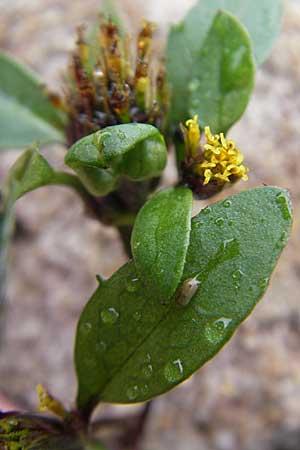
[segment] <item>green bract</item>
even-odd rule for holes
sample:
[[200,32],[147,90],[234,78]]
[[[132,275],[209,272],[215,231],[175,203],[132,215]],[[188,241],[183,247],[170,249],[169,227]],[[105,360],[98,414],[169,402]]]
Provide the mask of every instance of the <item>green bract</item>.
[[[100,399],[107,402],[127,403],[145,401],[165,392],[186,379],[220,350],[251,311],[265,291],[277,259],[285,244],[290,231],[292,219],[288,192],[275,187],[266,187],[252,190],[235,195],[204,209],[192,219],[188,250],[184,259],[184,270],[176,293],[167,305],[153,293],[157,288],[156,283],[163,293],[164,279],[158,276],[155,281],[155,270],[149,270],[147,258],[143,269],[143,260],[138,257],[135,264],[135,260],[127,264],[99,287],[86,306],[80,318],[76,339],[75,360],[79,385],[78,406],[85,411],[90,411]],[[173,228],[181,227],[182,217],[174,214],[173,223],[161,211],[165,206],[165,197],[161,191],[150,200],[136,221],[137,231],[148,212],[155,216],[147,226],[147,232],[137,240],[133,237],[133,244],[140,241],[145,250],[157,230],[156,248],[162,248],[166,233],[165,229],[169,229],[168,246],[177,250],[183,247],[181,234],[172,233]],[[192,279],[199,283],[190,296],[188,281]],[[179,194],[175,189],[166,192],[170,202],[173,194],[175,202]],[[166,257],[164,271],[172,271],[172,261]],[[182,223],[182,232],[184,236],[188,233],[186,224]],[[184,295],[184,302],[179,298]]]
[[55,141],[64,141],[64,135],[62,131],[65,121],[64,115],[50,101],[41,83],[30,73],[28,69],[11,60],[7,55],[0,53],[0,121],[1,125],[0,142],[0,148],[19,148],[31,145],[34,140],[43,143]]
[[132,180],[141,180],[154,177],[160,175],[166,164],[167,152],[165,142],[163,137],[155,127],[145,124],[132,123],[108,127],[84,138],[75,143],[69,150],[66,156],[65,161],[78,175],[85,187],[94,195],[104,195],[113,190],[117,182],[120,177],[126,177]]

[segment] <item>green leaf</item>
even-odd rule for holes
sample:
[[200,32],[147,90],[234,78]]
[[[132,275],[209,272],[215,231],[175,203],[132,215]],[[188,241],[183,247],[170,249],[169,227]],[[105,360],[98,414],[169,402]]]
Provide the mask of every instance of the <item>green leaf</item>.
[[[246,31],[236,18],[226,12],[220,11],[215,17],[203,40],[198,42],[197,49],[192,50],[187,44],[185,33],[187,25],[175,28],[171,31],[168,48],[169,62],[169,75],[173,91],[171,113],[171,119],[175,124],[185,120],[193,115],[198,114],[201,127],[209,125],[214,132],[225,132],[240,118],[248,103],[254,84],[255,66],[252,54],[251,44]],[[178,53],[183,54],[183,63],[177,71]]]
[[9,198],[13,198],[14,202],[16,200],[28,192],[50,183],[54,176],[54,171],[44,157],[35,149],[32,148],[25,151],[16,161],[11,168],[4,185],[4,196],[6,204]]
[[43,186],[51,184],[64,185],[74,188],[80,193],[85,193],[85,190],[76,176],[67,173],[55,171],[49,164],[46,159],[42,156],[36,148],[30,148],[21,154],[10,169],[3,186],[3,194],[4,208],[7,214],[9,213],[15,201],[27,193]]
[[78,175],[85,187],[94,195],[104,195],[114,189],[119,178],[123,176],[133,180],[141,180],[154,177],[160,175],[166,165],[167,151],[164,139],[157,129],[151,125],[132,123],[120,125],[111,126],[83,138],[75,143],[69,150],[66,156],[65,161]]
[[[80,408],[88,414],[100,399],[107,402],[128,403],[144,401],[166,392],[186,379],[217,353],[230,338],[244,319],[248,316],[265,291],[277,260],[287,240],[291,227],[292,218],[288,192],[275,187],[267,187],[247,191],[233,196],[204,209],[192,220],[190,240],[181,284],[171,303],[162,305],[138,276],[134,262],[129,262],[99,287],[84,309],[79,321],[76,340],[75,361],[79,387],[77,403]],[[190,291],[189,279],[199,280],[198,289]]]
[[281,19],[283,11],[283,4],[282,0],[198,0],[193,8],[190,10],[185,18],[186,39],[192,51],[197,51],[200,43],[204,41],[215,15],[220,9],[225,10],[236,16],[239,20],[247,29],[253,44],[253,48],[256,61],[259,64],[263,63],[268,56],[272,48],[274,41],[279,33],[281,24]]
[[182,276],[185,260],[189,242],[191,222],[192,202],[192,192],[186,188],[172,188],[162,191],[157,194],[144,205],[137,216],[132,235],[131,241],[132,251],[138,276],[142,279],[146,287],[158,301],[162,301],[167,302],[174,293],[179,283]]
[[254,85],[255,68],[249,39],[245,30],[234,17],[227,13],[221,12],[216,15],[198,58],[194,62],[193,72],[199,74],[198,78],[193,78],[189,84],[190,97],[189,102],[189,117],[198,114],[200,123],[203,127],[209,124],[213,132],[226,132],[242,115],[249,101]]
[[4,54],[0,52],[0,125],[1,129],[0,140],[0,148],[19,148],[30,145],[35,141],[42,143],[46,143],[54,141],[64,141],[64,135],[63,131],[65,118],[61,111],[55,108],[48,97],[42,85],[27,68],[22,66]]

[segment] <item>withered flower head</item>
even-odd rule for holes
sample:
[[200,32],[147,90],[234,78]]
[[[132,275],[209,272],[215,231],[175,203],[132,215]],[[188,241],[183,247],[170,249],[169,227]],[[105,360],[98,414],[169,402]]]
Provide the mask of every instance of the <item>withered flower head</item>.
[[[111,20],[107,20],[101,15],[100,19],[96,49],[92,48],[86,44],[84,29],[80,26],[78,33],[77,47],[72,56],[65,88],[65,108],[69,117],[69,121],[67,129],[68,143],[72,144],[80,138],[107,126],[124,123],[137,122],[148,123],[154,125],[162,131],[164,127],[164,120],[166,113],[168,95],[165,77],[165,72],[162,62],[154,60],[151,48],[152,40],[155,27],[152,23],[145,21],[137,37],[136,49],[133,53],[129,37],[121,33],[119,29]],[[91,52],[96,50],[97,58],[92,58]]]
[[201,136],[201,132],[198,123],[198,117],[197,115],[192,119],[187,120],[185,126],[181,124],[181,128],[184,140],[185,152],[185,158],[181,166],[183,180],[199,198],[208,198],[222,190],[224,186],[234,183],[240,179],[247,180],[248,168],[242,164],[244,157],[233,141],[226,138],[223,133],[217,134],[212,134],[209,126],[205,127],[204,131],[206,142],[202,147],[200,142]]

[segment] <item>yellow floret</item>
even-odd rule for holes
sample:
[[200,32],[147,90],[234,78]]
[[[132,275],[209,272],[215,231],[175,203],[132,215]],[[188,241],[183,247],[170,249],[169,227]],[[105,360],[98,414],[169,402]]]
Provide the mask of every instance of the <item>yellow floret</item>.
[[243,155],[239,149],[237,149],[233,141],[226,139],[223,133],[213,135],[208,125],[205,129],[205,135],[207,142],[204,146],[204,157],[202,161],[196,164],[195,168],[195,172],[199,175],[204,177],[204,185],[215,179],[222,183],[224,183],[232,181],[231,176],[235,178],[240,178],[244,180],[248,179],[247,173],[249,169],[242,164],[244,158]]
[[198,122],[198,115],[196,115],[191,119],[187,120],[185,124],[187,128],[187,135],[188,145],[190,149],[192,155],[195,156],[198,150],[201,136],[200,128]]

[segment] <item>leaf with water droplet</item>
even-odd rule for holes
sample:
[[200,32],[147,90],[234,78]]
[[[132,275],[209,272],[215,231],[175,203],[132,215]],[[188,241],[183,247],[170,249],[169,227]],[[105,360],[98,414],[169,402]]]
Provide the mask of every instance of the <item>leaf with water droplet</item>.
[[[229,198],[230,208],[224,208],[224,202],[218,202],[203,210],[191,221],[189,244],[186,254],[184,268],[178,287],[187,280],[196,279],[201,283],[186,305],[178,304],[175,293],[166,305],[160,303],[153,287],[149,284],[147,290],[143,287],[141,274],[137,272],[134,261],[125,265],[103,285],[99,287],[81,315],[77,333],[75,354],[77,375],[79,382],[78,405],[81,409],[90,411],[101,398],[104,402],[128,403],[146,401],[169,390],[186,379],[210,359],[216,355],[237,329],[240,324],[250,313],[265,291],[278,258],[285,244],[291,228],[291,220],[284,217],[278,204],[278,194],[283,195],[290,211],[289,195],[287,191],[274,187],[264,187],[243,192]],[[115,324],[107,325],[101,319],[101,311],[112,307],[120,314]],[[138,277],[138,290],[133,292],[126,289],[127,283]],[[108,348],[99,356],[96,344],[104,340]],[[171,234],[180,216],[176,217],[165,225]],[[222,228],[216,224],[216,219],[221,216],[225,219]],[[82,325],[90,322],[93,326],[87,334]],[[140,246],[148,238],[146,234],[139,237]],[[142,304],[137,308],[141,290],[143,294]],[[138,310],[143,313],[137,322],[135,315]],[[263,215],[264,223],[259,222]],[[196,226],[201,221],[201,227]]]
[[[181,278],[185,261],[186,254],[189,242],[192,205],[192,194],[190,190],[186,188],[171,188],[160,192],[153,197],[143,206],[138,215],[133,230],[131,242],[133,256],[138,273],[144,285],[149,289],[159,302],[168,302],[170,298],[175,292]],[[139,241],[140,245],[136,245]]]
[[94,195],[104,195],[113,190],[119,177],[125,176],[133,180],[142,180],[154,177],[160,175],[166,165],[167,153],[165,141],[158,129],[151,125],[145,124],[130,123],[106,127],[104,129],[83,138],[76,142],[69,150],[65,158],[65,162],[76,172],[84,185]]
[[[198,0],[195,5],[187,14],[182,22],[182,26],[173,26],[169,33],[167,45],[167,70],[172,89],[170,113],[170,122],[175,125],[186,120],[189,114],[189,104],[191,113],[201,112],[205,115],[205,119],[212,117],[215,110],[214,122],[215,126],[218,107],[219,92],[208,83],[209,79],[214,80],[219,77],[221,91],[224,89],[224,68],[220,71],[221,66],[218,60],[221,51],[224,57],[224,62],[233,75],[231,80],[227,77],[227,88],[231,81],[237,96],[232,95],[231,102],[234,108],[232,112],[225,108],[227,101],[220,112],[224,116],[222,120],[228,128],[233,119],[236,120],[238,113],[247,103],[247,94],[240,89],[243,99],[239,102],[237,84],[242,82],[246,88],[245,78],[247,74],[250,83],[251,81],[251,73],[246,74],[246,67],[243,63],[249,53],[249,40],[236,34],[237,29],[234,22],[222,40],[217,41],[217,36],[221,31],[214,27],[216,37],[215,46],[208,43],[208,36],[213,28],[213,23],[220,10],[231,13],[240,23],[241,30],[245,27],[251,39],[255,58],[259,65],[266,59],[279,32],[283,7],[282,0],[262,0],[258,3],[251,0]],[[196,92],[197,84],[202,92],[201,99],[198,94],[195,99],[193,94]],[[236,37],[236,45],[232,45],[231,35]],[[205,107],[209,107],[209,114],[205,114]],[[239,67],[243,67],[244,73],[240,72]],[[234,105],[234,98],[239,106]],[[204,125],[212,125],[209,121]],[[206,106],[201,107],[202,101]],[[189,97],[191,102],[186,102]]]

